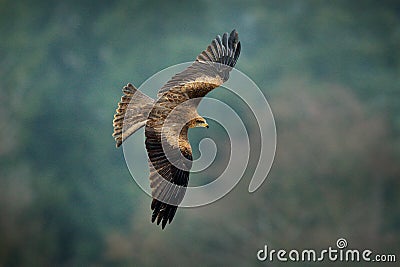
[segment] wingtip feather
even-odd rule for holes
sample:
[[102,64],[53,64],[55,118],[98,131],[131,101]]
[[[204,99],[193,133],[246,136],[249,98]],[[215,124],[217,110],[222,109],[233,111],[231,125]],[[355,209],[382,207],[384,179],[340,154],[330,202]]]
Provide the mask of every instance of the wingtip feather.
[[222,38],[219,34],[215,38],[211,43],[206,50],[201,53],[197,58],[197,60],[202,61],[209,61],[223,64],[232,67],[234,67],[239,56],[240,52],[240,45],[238,33],[234,28],[229,35],[227,32],[223,33]]
[[153,199],[151,204],[151,208],[153,211],[151,218],[151,222],[161,226],[162,230],[163,229],[167,226],[166,225],[171,223],[176,213],[177,209],[177,207],[172,205],[167,204],[157,200],[158,199]]

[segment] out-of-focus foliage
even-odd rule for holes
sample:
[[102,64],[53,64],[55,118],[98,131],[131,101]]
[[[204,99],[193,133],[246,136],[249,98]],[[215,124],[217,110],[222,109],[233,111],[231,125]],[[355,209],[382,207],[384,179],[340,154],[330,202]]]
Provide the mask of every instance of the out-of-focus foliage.
[[[257,264],[256,252],[266,244],[275,248],[325,248],[333,245],[337,238],[346,237],[351,246],[400,254],[399,177],[400,173],[400,5],[395,1],[127,1],[4,1],[0,5],[0,266],[46,266],[119,265],[123,266],[186,265],[212,266],[231,265],[248,266]],[[276,160],[265,184],[254,194],[247,194],[248,176],[229,195],[214,204],[194,209],[180,209],[173,223],[163,231],[150,223],[150,199],[132,182],[121,153],[113,143],[111,120],[123,85],[129,82],[139,85],[151,75],[165,67],[194,59],[213,37],[232,28],[238,29],[242,43],[242,52],[237,67],[252,78],[267,96],[275,116],[278,135]]]

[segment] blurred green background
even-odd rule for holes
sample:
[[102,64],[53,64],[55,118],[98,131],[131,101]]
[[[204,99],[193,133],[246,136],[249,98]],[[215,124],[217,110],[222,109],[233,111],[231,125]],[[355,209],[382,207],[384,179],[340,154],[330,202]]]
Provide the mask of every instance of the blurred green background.
[[[258,266],[256,254],[265,244],[274,249],[312,248],[321,249],[333,246],[339,237],[346,237],[350,247],[400,255],[400,247],[400,5],[398,1],[139,1],[17,1],[1,0],[0,5],[0,266],[188,266]],[[138,86],[155,72],[174,64],[193,60],[215,36],[234,28],[238,29],[243,49],[237,67],[255,81],[268,98],[276,120],[278,139],[276,159],[266,182],[253,195],[247,192],[249,177],[245,177],[232,192],[212,205],[193,209],[180,209],[172,224],[162,231],[150,222],[150,200],[132,180],[120,149],[116,150],[112,134],[112,118],[124,84],[131,82]]]

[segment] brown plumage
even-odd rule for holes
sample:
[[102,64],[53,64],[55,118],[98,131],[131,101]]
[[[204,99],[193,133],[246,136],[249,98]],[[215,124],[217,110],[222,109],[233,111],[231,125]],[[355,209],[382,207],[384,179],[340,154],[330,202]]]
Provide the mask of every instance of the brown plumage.
[[156,101],[145,95],[130,84],[123,88],[124,95],[118,105],[113,123],[114,131],[113,135],[119,147],[127,137],[145,125],[146,149],[148,154],[150,173],[150,183],[153,199],[151,206],[153,212],[151,220],[156,222],[164,228],[166,224],[171,222],[184,196],[188,183],[192,160],[192,152],[187,133],[189,128],[198,127],[208,127],[206,121],[197,112],[197,107],[200,101],[206,94],[226,81],[229,77],[229,73],[235,65],[239,55],[241,47],[236,30],[233,30],[230,34],[224,33],[222,38],[218,35],[204,51],[198,56],[193,64],[183,71],[174,76],[159,90]]
[[113,125],[114,129],[113,136],[116,141],[116,146],[119,147],[126,138],[127,138],[137,130],[144,126],[146,122],[147,116],[154,104],[154,100],[141,92],[131,84],[127,84],[122,90],[124,94],[121,98],[120,102],[118,103],[118,107],[114,116]]

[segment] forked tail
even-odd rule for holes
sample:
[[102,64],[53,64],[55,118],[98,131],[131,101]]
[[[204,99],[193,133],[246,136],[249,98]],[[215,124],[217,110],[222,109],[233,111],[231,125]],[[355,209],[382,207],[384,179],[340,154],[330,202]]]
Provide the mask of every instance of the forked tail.
[[123,94],[118,104],[118,107],[114,116],[113,124],[114,130],[112,135],[116,141],[116,146],[118,147],[131,135],[146,124],[147,117],[153,106],[154,100],[138,90],[138,89],[129,83],[122,88]]

